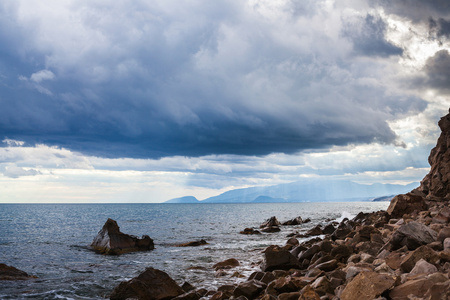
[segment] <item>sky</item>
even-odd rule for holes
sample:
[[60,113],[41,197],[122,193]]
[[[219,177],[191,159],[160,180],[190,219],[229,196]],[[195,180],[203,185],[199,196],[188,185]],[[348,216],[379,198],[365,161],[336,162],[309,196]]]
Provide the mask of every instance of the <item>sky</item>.
[[345,179],[365,184],[380,183],[406,184],[420,181],[429,170],[427,158],[440,133],[438,119],[447,114],[450,106],[450,3],[445,0],[233,0],[73,1],[69,0],[49,1],[3,0],[0,7],[0,203],[161,202],[172,198],[191,195],[201,200],[231,189],[291,182],[309,178]]

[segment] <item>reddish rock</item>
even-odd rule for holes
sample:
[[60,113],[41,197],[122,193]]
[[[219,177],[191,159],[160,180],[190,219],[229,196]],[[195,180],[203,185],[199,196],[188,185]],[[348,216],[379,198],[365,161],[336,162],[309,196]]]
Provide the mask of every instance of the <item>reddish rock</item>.
[[213,264],[213,268],[217,270],[220,269],[228,269],[236,267],[240,265],[239,261],[233,258],[231,258],[224,261],[217,263],[214,266]]
[[198,241],[193,241],[176,245],[176,247],[195,247],[209,244],[204,240],[203,239]]
[[264,252],[264,259],[261,265],[261,269],[266,272],[276,270],[288,270],[292,268],[299,268],[300,266],[298,261],[287,249],[281,248],[277,246],[271,246],[266,248]]
[[239,284],[235,289],[233,293],[233,294],[236,298],[242,296],[243,296],[249,299],[254,299],[265,289],[266,285],[266,284],[256,280],[251,280]]
[[408,214],[417,211],[421,211],[429,209],[426,203],[425,204],[425,200],[422,196],[411,193],[401,194],[396,196],[392,199],[388,208],[387,212],[391,217],[396,218],[402,217],[404,214]]
[[32,278],[37,278],[33,276],[31,276],[24,271],[18,269],[12,266],[9,266],[5,264],[1,263],[0,264],[0,280],[26,280]]
[[134,236],[122,233],[116,221],[111,219],[108,219],[102,228],[94,239],[91,246],[95,252],[103,254],[116,255],[129,252],[140,251],[146,251],[154,249],[154,244],[152,239],[147,235],[145,235],[140,239]]
[[374,299],[380,295],[394,286],[395,280],[391,276],[384,274],[379,274],[375,272],[362,272],[355,277],[344,289],[341,295],[341,300],[370,300]]
[[299,217],[301,216],[297,217],[288,221],[284,222],[282,225],[286,226],[290,226],[299,225],[303,223],[303,221],[301,217]]
[[437,236],[437,241],[440,241],[442,243],[445,239],[450,237],[450,227],[446,227],[442,228],[439,232]]
[[245,228],[244,230],[239,233],[241,234],[245,234],[249,235],[256,234],[261,234],[261,232],[259,232],[259,231],[252,228]]
[[400,266],[403,271],[406,272],[410,272],[414,267],[419,260],[422,259],[430,263],[435,264],[438,262],[439,258],[438,254],[428,246],[422,246],[420,247],[414,251],[410,252],[404,257],[403,258]]
[[141,300],[158,300],[171,299],[183,294],[184,292],[182,288],[165,272],[152,268],[147,268],[144,272],[129,281],[120,283],[113,291],[109,298],[112,300],[123,300],[131,298]]
[[[436,285],[443,283],[448,282],[448,278],[442,274],[437,273],[421,278],[407,281],[400,285],[395,287],[390,291],[389,295],[392,300],[399,300],[422,299],[431,299],[424,296],[431,293],[435,289]],[[439,299],[448,299],[444,293],[443,298],[436,298]],[[445,286],[444,289],[445,292]]]
[[299,299],[298,297],[298,300],[320,300],[320,296],[318,295],[310,285],[306,285],[301,291],[301,295]]

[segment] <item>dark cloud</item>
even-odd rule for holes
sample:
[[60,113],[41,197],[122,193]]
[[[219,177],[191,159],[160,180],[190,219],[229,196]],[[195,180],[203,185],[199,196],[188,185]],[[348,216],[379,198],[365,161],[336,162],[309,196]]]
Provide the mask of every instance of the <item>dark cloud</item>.
[[446,50],[442,50],[437,52],[434,56],[429,58],[424,66],[424,70],[427,76],[423,84],[446,92],[450,92],[450,53]]
[[431,34],[434,34],[439,38],[443,37],[448,38],[450,37],[450,21],[445,20],[447,19],[440,18],[436,20],[430,17],[429,21],[429,25]]
[[402,49],[390,43],[385,39],[386,25],[384,21],[379,17],[368,13],[364,18],[358,18],[355,20],[348,20],[345,24],[343,31],[343,35],[348,38],[350,38],[353,44],[355,52],[361,55],[370,56],[383,56],[400,55],[404,52]]
[[450,2],[446,0],[399,0],[395,1],[383,0],[371,0],[370,3],[380,5],[389,13],[393,13],[410,19],[415,22],[427,22],[430,17],[438,18],[441,17],[447,17],[450,12]]
[[[295,9],[281,10],[286,19],[271,18],[270,11],[239,4],[230,5],[227,1],[206,2],[195,5],[175,5],[169,1],[137,2],[135,6],[126,6],[121,0],[105,6],[85,2],[71,9],[69,18],[62,12],[48,18],[41,17],[26,23],[17,14],[17,8],[7,0],[0,8],[10,18],[0,19],[0,43],[7,42],[9,46],[0,51],[0,137],[59,146],[95,155],[114,157],[161,157],[175,155],[198,156],[210,154],[226,154],[261,155],[277,152],[291,153],[299,151],[340,145],[377,142],[386,144],[395,143],[396,137],[387,122],[422,110],[427,106],[423,100],[388,92],[382,80],[386,71],[381,60],[388,56],[400,54],[402,50],[384,41],[385,25],[378,17],[370,15],[361,20],[362,27],[347,28],[345,33],[361,56],[371,56],[370,62],[357,63],[347,51],[349,41],[326,35],[321,29],[322,21],[313,2]],[[18,33],[12,35],[4,26]]]

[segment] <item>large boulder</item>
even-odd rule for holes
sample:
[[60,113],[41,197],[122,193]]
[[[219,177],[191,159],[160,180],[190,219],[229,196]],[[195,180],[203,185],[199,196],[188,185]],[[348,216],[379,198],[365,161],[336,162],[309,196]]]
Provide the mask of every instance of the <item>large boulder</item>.
[[386,274],[379,274],[375,272],[363,272],[359,273],[350,283],[349,282],[343,291],[340,298],[343,300],[369,300],[374,299],[381,295],[384,292],[388,290],[394,286],[395,280],[390,276]]
[[282,225],[286,226],[290,226],[299,225],[303,223],[303,221],[301,217],[299,216],[295,218],[287,221],[282,224]]
[[268,219],[262,224],[261,223],[260,228],[263,228],[276,226],[280,226],[281,224],[274,215],[273,217],[272,217]]
[[288,270],[294,268],[299,268],[300,266],[298,261],[287,249],[276,246],[271,246],[266,248],[264,252],[264,258],[263,262],[260,267],[261,267],[262,271],[266,272],[276,270]]
[[411,193],[406,194],[401,194],[396,196],[392,199],[388,208],[387,213],[393,218],[399,218],[406,214],[412,213],[414,211],[423,211],[429,209],[423,197],[419,195]]
[[12,266],[9,266],[5,264],[1,263],[0,264],[0,280],[26,280],[32,278],[37,278],[33,276],[31,276],[24,271],[18,269]]
[[406,245],[409,250],[413,250],[419,247],[436,241],[437,237],[437,232],[422,224],[415,221],[412,221],[399,227],[394,233],[390,241],[394,249],[400,248]]
[[424,193],[427,198],[450,198],[450,114],[448,114],[441,118],[438,124],[442,132],[437,142],[436,146],[432,149],[428,159],[431,169],[429,173],[424,177],[418,190]]
[[136,277],[128,281],[120,283],[113,291],[109,298],[112,300],[123,300],[127,299],[148,300],[162,300],[174,298],[184,293],[183,289],[165,272],[152,268],[147,268],[145,271]]
[[134,236],[122,233],[116,221],[109,218],[92,242],[91,247],[98,253],[104,254],[115,255],[131,252],[138,251],[146,251],[154,249],[154,243],[152,239],[147,235],[142,236],[142,238],[138,238]]

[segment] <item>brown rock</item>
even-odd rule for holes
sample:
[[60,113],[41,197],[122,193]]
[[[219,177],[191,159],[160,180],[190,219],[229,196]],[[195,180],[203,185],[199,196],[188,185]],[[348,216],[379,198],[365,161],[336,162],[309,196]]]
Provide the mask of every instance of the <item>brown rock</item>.
[[387,212],[391,217],[396,218],[402,217],[404,214],[408,214],[417,211],[421,211],[429,209],[422,196],[411,193],[406,194],[401,194],[396,196],[392,199],[388,208]]
[[320,300],[320,296],[318,295],[310,285],[306,285],[301,291],[301,295],[299,299],[298,297],[298,300]]
[[324,295],[327,293],[329,293],[333,292],[333,290],[331,284],[329,280],[326,276],[322,276],[318,278],[311,284],[311,286],[315,291],[318,294],[323,296]]
[[15,267],[6,265],[7,264],[0,263],[0,280],[26,280],[32,278],[37,278],[33,276],[31,276],[25,272],[16,268]]
[[338,263],[336,259],[332,259],[332,260],[327,261],[316,265],[315,268],[316,268],[323,271],[327,272],[335,270],[338,266]]
[[443,242],[443,246],[444,250],[446,250],[450,249],[450,238],[446,238]]
[[209,244],[204,240],[202,239],[203,240],[193,241],[176,245],[176,247],[195,247]]
[[424,259],[426,261],[430,263],[435,264],[438,262],[439,258],[438,254],[428,246],[422,246],[417,249],[416,250],[409,253],[403,258],[400,266],[403,271],[405,272],[409,272],[413,269],[415,265],[420,259]]
[[290,220],[283,223],[282,225],[286,226],[290,226],[301,225],[303,222],[302,218],[299,216],[295,218]]
[[233,258],[231,258],[224,261],[217,263],[214,266],[213,264],[213,268],[217,270],[220,269],[228,269],[236,267],[240,265],[239,261]]
[[426,277],[407,281],[404,283],[395,287],[390,291],[389,295],[392,300],[399,300],[420,299],[424,299],[425,294],[437,284],[448,281],[448,277],[441,275],[434,276],[433,274]]
[[445,227],[443,228],[439,231],[439,232],[437,236],[437,241],[443,242],[445,239],[450,237],[450,227]]
[[413,250],[423,245],[431,243],[435,241],[437,237],[437,233],[433,230],[426,226],[420,223],[412,221],[399,227],[392,237],[390,242],[395,250],[401,247],[406,245],[409,250]]
[[292,268],[299,268],[300,266],[298,261],[287,249],[281,248],[277,246],[271,246],[266,248],[264,252],[264,259],[262,265],[261,263],[261,268],[264,272],[276,270],[288,270]]
[[262,224],[261,223],[260,228],[271,227],[276,226],[280,226],[281,224],[274,215],[273,217],[272,217],[267,220]]
[[278,232],[282,230],[277,226],[267,226],[269,227],[265,227],[261,229],[262,232],[271,233]]
[[363,272],[356,276],[351,282],[347,284],[341,295],[341,300],[371,300],[377,297],[394,286],[395,280],[390,276],[383,274],[379,274],[375,272]]
[[261,232],[259,232],[259,231],[252,228],[245,228],[244,230],[239,233],[241,234],[245,234],[249,235],[256,234],[261,234]]
[[435,284],[425,293],[424,298],[428,300],[446,300],[450,299],[450,280],[445,282]]
[[249,299],[253,299],[255,298],[265,289],[266,285],[263,283],[259,281],[255,280],[251,280],[249,281],[243,282],[238,285],[235,289],[233,293],[233,294],[236,298],[242,296],[243,296]]
[[289,293],[284,293],[280,294],[277,298],[277,300],[298,300],[301,295],[300,292],[293,292]]
[[166,273],[162,271],[152,268],[147,268],[145,271],[136,277],[128,281],[120,283],[113,291],[109,298],[112,300],[123,300],[131,298],[141,300],[150,300],[171,299],[183,294],[184,292],[180,286]]
[[140,251],[146,251],[154,249],[154,244],[152,239],[147,235],[145,235],[140,239],[134,236],[122,233],[116,221],[111,219],[108,219],[102,228],[94,239],[91,245],[94,251],[98,253],[112,255],[116,255],[129,252]]

